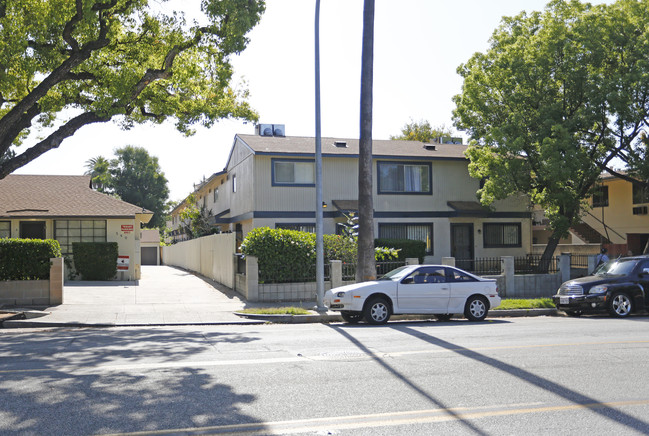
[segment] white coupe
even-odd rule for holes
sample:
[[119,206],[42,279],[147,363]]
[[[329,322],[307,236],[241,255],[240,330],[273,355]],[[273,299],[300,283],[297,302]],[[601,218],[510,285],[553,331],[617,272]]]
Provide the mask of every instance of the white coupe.
[[376,281],[364,282],[340,287],[327,291],[324,297],[324,303],[331,311],[339,311],[344,320],[350,323],[356,323],[363,319],[369,324],[385,324],[392,314],[433,314],[438,319],[444,321],[450,319],[453,314],[462,314],[470,321],[484,321],[490,308],[496,307],[502,302],[498,294],[496,280],[479,277],[454,267],[439,265],[411,265],[398,268],[388,273]]

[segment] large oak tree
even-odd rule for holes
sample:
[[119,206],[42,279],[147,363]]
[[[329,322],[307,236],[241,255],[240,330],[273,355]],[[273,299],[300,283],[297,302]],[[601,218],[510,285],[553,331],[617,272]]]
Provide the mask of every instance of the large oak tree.
[[260,0],[204,0],[200,2],[204,17],[201,23],[187,23],[181,13],[163,14],[157,5],[166,1],[130,0],[0,0],[0,179],[57,146],[84,126],[116,119],[125,127],[146,122],[161,123],[171,117],[179,131],[190,134],[192,125],[199,123],[207,126],[224,117],[255,119],[256,115],[246,102],[246,91],[235,91],[230,85],[232,71],[228,57],[245,49],[248,40],[245,35],[259,20],[264,10],[264,2]]
[[[646,144],[642,138],[649,125],[649,1],[619,0],[613,4],[592,6],[578,1],[555,0],[549,3],[544,11],[504,18],[491,37],[489,49],[484,53],[477,53],[458,70],[464,80],[462,93],[455,97],[454,121],[458,128],[469,132],[474,141],[468,151],[471,175],[487,180],[478,194],[484,204],[518,193],[527,194],[532,202],[544,208],[553,232],[543,257],[549,259],[561,238],[580,218],[588,206],[585,201],[604,170],[646,184]],[[615,170],[614,165],[628,165],[624,173]]]

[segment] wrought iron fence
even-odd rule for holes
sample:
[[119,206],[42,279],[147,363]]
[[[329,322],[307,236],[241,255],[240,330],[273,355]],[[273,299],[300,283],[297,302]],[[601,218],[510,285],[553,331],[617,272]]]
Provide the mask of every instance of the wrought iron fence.
[[[386,261],[382,262],[376,262],[376,272],[377,278],[397,268],[406,265],[405,261]],[[356,264],[352,263],[342,263],[342,280],[346,281],[350,281],[355,280],[356,274]]]
[[[524,257],[514,257],[514,266],[515,274],[535,274],[543,272],[554,273],[558,272],[559,259],[557,256],[550,259],[546,269],[541,261],[541,255],[535,255],[529,254]],[[502,273],[501,257],[493,257],[489,258],[463,259],[455,259],[455,265],[459,268],[471,272],[478,275],[498,275]]]
[[588,259],[590,255],[586,254],[572,254],[571,257],[571,267],[576,268],[588,268]]
[[496,275],[501,274],[501,257],[495,257],[493,258],[460,259],[455,260],[456,267],[473,273],[477,275]]

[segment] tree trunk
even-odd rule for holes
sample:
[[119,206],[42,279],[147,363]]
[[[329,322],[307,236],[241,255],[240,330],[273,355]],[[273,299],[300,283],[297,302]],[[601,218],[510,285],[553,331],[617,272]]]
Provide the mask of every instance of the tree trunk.
[[561,238],[558,235],[555,231],[550,237],[537,267],[537,272],[540,274],[547,274],[555,251]]
[[373,223],[372,170],[372,121],[373,55],[374,25],[374,0],[364,0],[361,82],[359,161],[359,187],[358,200],[359,224],[356,281],[360,282],[374,280],[376,276]]

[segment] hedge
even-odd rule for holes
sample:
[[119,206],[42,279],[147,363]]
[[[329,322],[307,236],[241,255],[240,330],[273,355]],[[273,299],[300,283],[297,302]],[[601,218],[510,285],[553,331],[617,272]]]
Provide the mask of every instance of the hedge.
[[388,247],[400,250],[398,260],[404,260],[408,258],[417,258],[422,263],[426,253],[426,243],[422,241],[403,239],[375,239],[375,246],[380,247],[378,246]]
[[82,280],[95,280],[100,281],[113,279],[116,275],[117,271],[118,247],[117,242],[90,242],[86,243],[80,242],[76,242],[72,243],[73,251],[74,265],[76,270],[81,276]]
[[49,279],[50,266],[50,259],[53,258],[61,257],[61,251],[59,242],[51,239],[44,240],[36,239],[10,239],[4,238],[0,240],[0,280],[45,280]]

